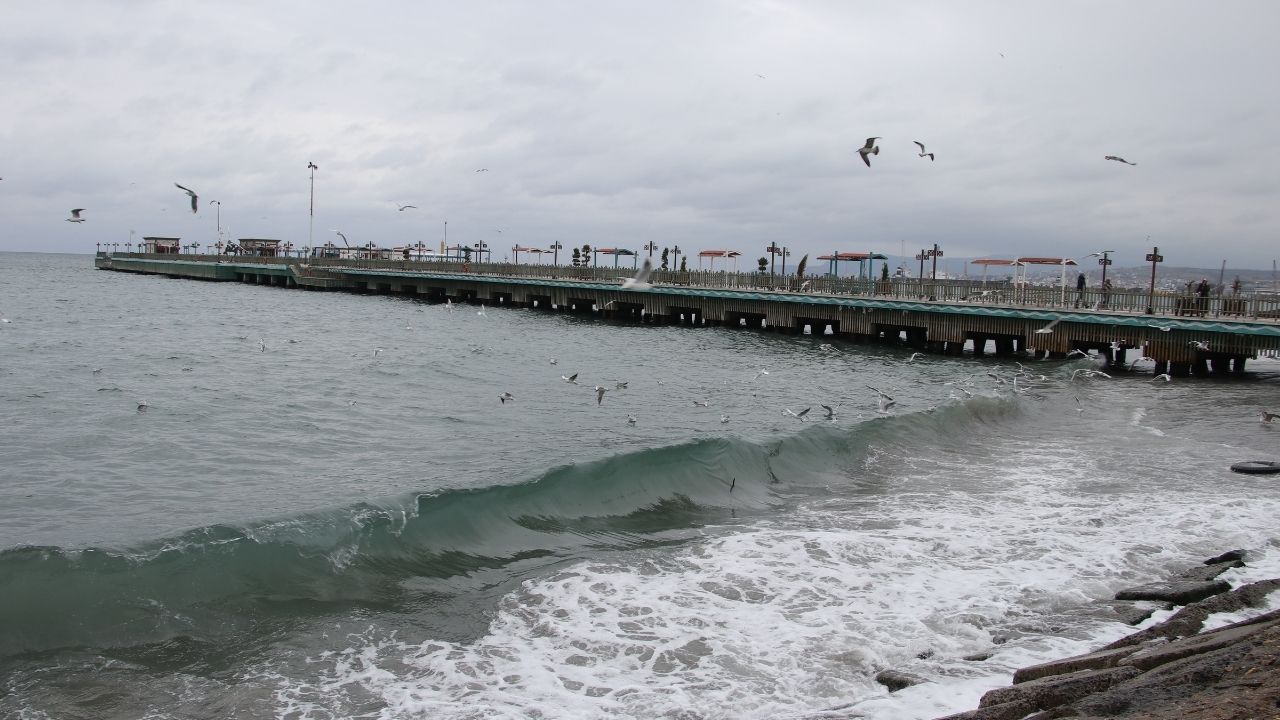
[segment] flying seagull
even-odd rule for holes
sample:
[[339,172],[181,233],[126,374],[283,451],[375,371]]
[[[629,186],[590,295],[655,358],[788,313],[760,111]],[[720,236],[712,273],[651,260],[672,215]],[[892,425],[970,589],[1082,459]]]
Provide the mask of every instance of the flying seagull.
[[806,421],[806,417],[805,417],[811,408],[806,408],[798,413],[793,411],[788,408],[783,408],[783,414],[791,416],[802,421]]
[[137,403],[137,412],[144,412],[148,409],[149,405],[147,400],[143,399]]
[[720,422],[723,424],[727,423],[731,420],[727,414],[721,414],[720,418]]
[[578,377],[578,373],[574,373],[573,375],[569,376],[562,376],[561,378],[564,382],[572,384],[577,384],[576,378]]
[[403,211],[407,209],[416,209],[416,206],[410,205],[405,205],[398,207],[398,211]]
[[627,389],[629,381],[617,381],[615,385],[615,389]]
[[910,363],[914,361],[920,357],[924,357],[923,353],[917,352],[913,352],[906,362]]
[[1165,373],[1165,374],[1156,375],[1156,376],[1152,378],[1152,381],[1159,380],[1163,380],[1166,382],[1171,382],[1172,378],[1169,374]]
[[820,405],[826,412],[825,419],[828,420],[834,420],[835,410],[836,409],[830,406],[824,404]]
[[705,407],[709,406],[709,400],[697,401],[699,400],[693,400],[693,405],[699,407]]
[[633,415],[629,415],[627,421],[629,425],[635,425],[636,423],[636,417]]
[[503,392],[499,397],[501,403],[505,404],[509,400],[514,401],[514,396],[509,392]]
[[1062,317],[1060,315],[1047,325],[1034,331],[1037,334],[1051,334],[1055,326],[1062,321]]
[[346,236],[339,230],[333,229],[332,231],[336,233],[344,242],[344,245],[349,248],[350,246]]
[[593,388],[597,396],[597,406],[601,405],[604,396],[607,391],[607,388],[598,385]]
[[480,173],[478,172],[486,172],[490,171],[486,168],[480,168],[482,169],[478,169],[474,172]]
[[624,278],[621,286],[622,289],[643,290],[651,289],[652,285],[649,281],[649,277],[653,270],[652,261],[648,258],[646,258],[643,265],[633,278]]
[[1106,160],[1115,161],[1136,167],[1136,163],[1129,162],[1123,158],[1116,156],[1108,155],[1103,157]]
[[1188,345],[1194,346],[1196,350],[1203,351],[1209,351],[1210,348],[1207,342],[1201,341],[1190,341]]
[[176,187],[182,190],[190,197],[192,212],[196,214],[198,205],[198,195],[193,191],[177,183],[174,183]]
[[934,153],[927,152],[924,144],[918,141],[913,141],[920,149],[919,157],[928,157],[931,161],[935,161]]
[[82,208],[79,208],[70,210],[72,217],[65,219],[69,222],[81,223],[86,220],[79,215],[85,210]]
[[867,139],[865,145],[857,151],[858,152],[866,165],[870,167],[869,155],[874,154],[878,155],[880,149],[875,143],[876,140],[881,139],[878,137],[872,137]]
[[763,375],[769,375],[769,372],[765,369],[761,368],[755,375],[752,379],[753,381],[757,379]]
[[1261,421],[1269,423],[1275,420],[1280,417],[1280,413],[1275,413],[1271,412],[1265,411],[1261,411]]

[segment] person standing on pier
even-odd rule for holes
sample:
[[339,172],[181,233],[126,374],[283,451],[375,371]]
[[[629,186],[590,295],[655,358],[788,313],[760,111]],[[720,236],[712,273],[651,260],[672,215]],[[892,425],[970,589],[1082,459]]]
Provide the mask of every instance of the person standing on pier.
[[1109,308],[1109,298],[1112,288],[1112,282],[1110,277],[1103,282],[1102,289],[1102,295],[1100,307],[1105,308]]
[[1077,294],[1075,302],[1075,308],[1079,308],[1081,300],[1082,300],[1086,285],[1086,274],[1082,272],[1078,275],[1076,284],[1077,290]]

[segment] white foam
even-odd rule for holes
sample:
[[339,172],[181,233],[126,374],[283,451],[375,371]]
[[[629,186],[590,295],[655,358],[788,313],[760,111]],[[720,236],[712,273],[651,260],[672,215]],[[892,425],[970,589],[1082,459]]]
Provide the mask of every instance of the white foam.
[[[580,563],[552,577],[531,581],[503,601],[486,635],[471,643],[430,642],[411,648],[392,641],[361,640],[344,653],[329,682],[336,688],[353,682],[385,702],[383,717],[656,717],[686,711],[708,718],[793,717],[843,707],[875,718],[925,719],[973,708],[984,691],[1007,684],[1015,668],[1083,652],[1134,631],[1132,627],[1090,613],[1096,602],[1110,599],[1118,588],[1163,577],[1171,564],[1201,558],[1202,547],[1262,547],[1273,532],[1273,509],[1265,503],[1243,503],[1212,492],[1164,496],[1155,510],[1146,494],[1092,495],[1069,491],[1078,481],[1080,458],[1043,448],[1039,455],[993,480],[1001,492],[904,492],[866,500],[860,512],[841,500],[805,509],[773,525],[705,541],[676,554],[627,555],[610,562]],[[911,672],[931,682],[890,694],[873,679],[884,668]],[[1259,568],[1276,569],[1272,552],[1258,557]],[[979,651],[993,655],[981,662],[962,659]]]

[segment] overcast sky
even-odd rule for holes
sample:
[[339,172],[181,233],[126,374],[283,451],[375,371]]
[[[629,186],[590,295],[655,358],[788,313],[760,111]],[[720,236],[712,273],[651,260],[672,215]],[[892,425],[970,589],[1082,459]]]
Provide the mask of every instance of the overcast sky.
[[[316,163],[314,244],[335,240],[334,227],[355,243],[439,245],[447,221],[449,243],[488,241],[498,260],[516,244],[642,248],[647,241],[684,250],[735,249],[754,261],[773,240],[799,254],[873,250],[896,256],[938,243],[947,258],[1079,255],[1114,248],[1117,266],[1136,265],[1157,244],[1169,264],[1268,268],[1280,252],[1279,96],[1273,75],[1280,66],[1280,2],[921,2],[783,1],[293,2],[54,2],[0,5],[0,250],[93,251],[95,242],[127,242],[132,231],[210,244],[216,239],[217,207],[229,236],[277,238],[308,245],[309,162]],[[869,169],[855,152],[868,136],[882,136]],[[197,215],[175,181],[200,193]],[[74,207],[85,207],[83,224],[64,222]],[[913,140],[923,141],[937,159],[919,158]],[[1136,167],[1102,159],[1123,156]]]

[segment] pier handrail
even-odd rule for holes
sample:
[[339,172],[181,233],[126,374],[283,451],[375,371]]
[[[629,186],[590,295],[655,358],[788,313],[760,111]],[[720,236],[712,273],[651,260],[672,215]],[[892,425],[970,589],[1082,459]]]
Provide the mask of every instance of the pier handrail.
[[[851,277],[807,276],[802,283],[793,276],[771,275],[767,273],[699,270],[654,270],[650,280],[658,285],[712,289],[741,290],[922,301],[946,304],[979,304],[1015,308],[1038,308],[1121,314],[1147,314],[1149,296],[1146,288],[1087,288],[1077,300],[1077,292],[1070,288],[1064,295],[1058,282],[1041,285],[995,280],[955,279],[940,280],[900,278],[885,280]],[[610,282],[632,275],[632,268],[466,262],[451,260],[410,260],[274,257],[236,255],[144,253],[102,253],[109,257],[249,265],[262,264],[297,266],[309,272],[346,268],[411,272],[468,273],[476,276],[534,278],[563,281]],[[1280,294],[1263,292],[1200,296],[1182,291],[1157,290],[1150,298],[1151,314],[1164,316],[1218,317],[1280,323]]]

